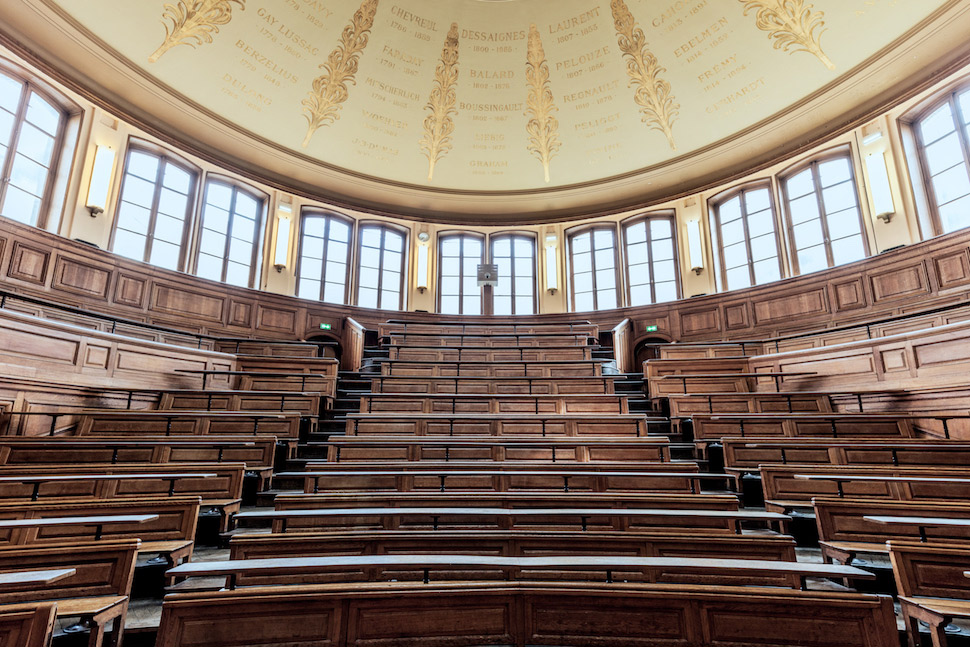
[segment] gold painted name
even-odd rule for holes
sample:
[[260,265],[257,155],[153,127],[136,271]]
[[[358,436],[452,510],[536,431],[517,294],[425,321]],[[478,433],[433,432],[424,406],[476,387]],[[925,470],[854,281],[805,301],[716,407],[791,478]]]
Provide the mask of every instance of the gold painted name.
[[402,97],[414,101],[418,101],[421,99],[421,95],[416,92],[396,87],[377,80],[369,76],[364,82],[368,85],[383,92],[388,95]]
[[485,32],[463,29],[461,32],[461,39],[474,41],[505,42],[523,40],[526,38],[526,30],[506,32]]
[[459,102],[459,109],[480,112],[521,112],[523,109],[523,103],[498,104],[476,103]]
[[575,126],[575,130],[580,131],[588,130],[600,127],[619,120],[620,118],[620,113],[615,113],[610,115],[587,121],[578,123]]
[[385,45],[383,48],[383,53],[388,56],[395,59],[411,65],[420,66],[423,64],[424,59],[412,55],[397,49]]
[[514,78],[514,72],[510,70],[478,70],[470,69],[469,74],[470,78],[475,79],[489,80],[492,79],[510,79]]
[[610,50],[609,45],[582,55],[561,61],[556,63],[556,70],[569,69],[587,64],[608,55]]
[[554,34],[558,32],[576,27],[587,23],[595,18],[599,17],[600,9],[601,8],[597,7],[593,9],[576,16],[549,26],[549,33]]
[[723,17],[711,25],[706,29],[693,37],[679,47],[674,52],[675,56],[679,57],[698,47],[713,36],[727,27],[728,21],[727,17]]
[[432,20],[420,17],[396,5],[391,8],[392,14],[405,21],[414,24],[420,28],[431,31],[437,31],[436,23]]
[[563,95],[563,101],[567,103],[597,96],[605,93],[615,91],[620,85],[619,79],[611,82],[604,84],[585,90],[569,94]]
[[281,78],[295,84],[299,83],[299,77],[284,68],[242,40],[237,40],[236,47],[242,51],[257,64],[271,71],[276,74]]
[[672,20],[682,13],[686,13],[693,15],[708,4],[708,0],[694,1],[684,0],[680,0],[672,4],[653,19],[652,24],[655,27],[660,27],[665,23]]

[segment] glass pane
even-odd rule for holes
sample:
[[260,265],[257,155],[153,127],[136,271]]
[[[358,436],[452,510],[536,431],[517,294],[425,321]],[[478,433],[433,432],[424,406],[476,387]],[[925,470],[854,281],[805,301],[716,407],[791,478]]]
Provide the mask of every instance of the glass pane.
[[587,272],[585,273],[575,274],[573,282],[574,284],[574,289],[577,293],[584,292],[589,292],[593,290],[592,273]]
[[458,257],[460,252],[460,238],[456,236],[450,236],[452,237],[443,238],[440,243],[441,253],[442,257]]
[[123,200],[143,207],[150,208],[154,202],[155,187],[154,183],[132,176],[128,176],[125,180],[121,199]]
[[49,166],[54,148],[54,138],[31,125],[25,124],[21,129],[20,135],[17,144],[17,151],[44,166]]
[[968,179],[967,168],[962,164],[942,173],[933,178],[933,188],[937,203],[939,205],[945,204],[970,192],[970,179]]
[[388,231],[385,235],[385,249],[393,251],[400,252],[403,250],[403,235]]
[[628,226],[626,229],[626,237],[628,245],[644,242],[646,241],[646,232],[645,223],[641,222]]
[[378,269],[361,267],[359,274],[359,283],[362,288],[373,288],[376,290],[379,278]]
[[456,277],[444,277],[441,279],[440,290],[442,295],[459,295],[460,280]]
[[616,290],[597,290],[597,310],[613,309],[617,307]]
[[864,246],[861,235],[850,237],[832,241],[832,252],[835,264],[840,265],[865,258],[865,253]]
[[831,215],[827,217],[827,222],[829,230],[829,237],[832,241],[856,234],[860,233],[861,229],[858,213],[854,208]]
[[307,257],[304,257],[301,262],[300,271],[301,277],[305,276],[309,279],[315,279],[322,276],[323,262],[319,259]]
[[575,255],[591,251],[589,234],[581,234],[573,238],[571,243],[572,253]]
[[381,293],[380,302],[380,308],[385,309],[400,309],[400,293],[396,291],[383,290]]
[[346,287],[344,283],[334,283],[329,281],[325,283],[324,290],[324,296],[323,300],[327,302],[340,304],[344,303]]
[[181,220],[185,218],[188,205],[188,196],[178,192],[173,191],[167,188],[163,188],[160,194],[158,209],[159,213],[163,213]]
[[852,176],[848,158],[839,158],[827,161],[818,164],[818,168],[821,186],[828,187],[838,183],[850,180]]
[[669,260],[655,263],[653,267],[653,279],[655,282],[670,281],[676,280],[675,261]]
[[232,285],[243,287],[249,287],[250,271],[248,264],[243,264],[230,262],[227,267],[227,272],[226,283]]
[[384,269],[382,273],[382,290],[395,290],[399,289],[400,277],[400,273],[394,270]]
[[223,210],[227,211],[230,209],[233,191],[230,187],[224,184],[211,181],[208,185],[206,195],[206,202]]
[[23,83],[0,73],[0,107],[10,112],[16,112],[23,93]]
[[512,315],[512,299],[508,296],[495,296],[493,299],[493,311],[495,315]]
[[779,266],[777,258],[771,258],[754,263],[755,278],[758,285],[781,279]]
[[240,191],[237,191],[236,208],[236,213],[251,220],[256,220],[259,202],[249,195]]
[[377,302],[378,294],[376,289],[372,288],[361,287],[358,293],[358,305],[362,307],[375,308],[377,307]]
[[788,197],[790,201],[815,191],[813,180],[812,169],[810,168],[800,172],[786,180],[785,184]]
[[200,277],[215,281],[221,281],[222,265],[222,259],[204,253],[199,255],[196,273]]
[[345,285],[345,281],[347,266],[345,262],[338,260],[326,260],[326,266],[325,277],[327,281],[341,285]]
[[330,222],[330,236],[331,240],[338,241],[344,243],[349,242],[350,232],[350,227],[342,221],[331,219]]
[[[180,245],[182,237],[182,221],[162,214],[158,214],[156,220],[154,232],[154,238],[157,240],[162,240],[173,244],[177,246]],[[220,256],[222,251],[220,248],[219,252]]]
[[773,258],[777,256],[777,249],[776,240],[773,234],[762,236],[751,239],[752,261],[761,261],[769,258]]
[[27,193],[14,186],[8,186],[1,213],[4,216],[23,223],[32,225],[36,225],[38,221],[41,203],[40,198]]
[[929,169],[931,175],[935,175],[958,164],[963,164],[964,160],[959,135],[955,132],[926,147],[925,150],[926,158]]
[[593,294],[589,291],[584,293],[577,293],[575,296],[575,311],[589,311],[593,310]]
[[770,209],[770,191],[766,188],[753,190],[744,193],[746,212],[750,214]]
[[970,226],[970,196],[966,196],[960,199],[943,206],[939,210],[941,222],[944,233],[947,233]]
[[224,233],[228,231],[229,213],[221,208],[206,204],[204,208],[203,217],[203,225],[206,229],[210,229],[217,232]]
[[830,214],[850,208],[854,208],[856,204],[855,189],[852,183],[843,183],[823,190],[823,200],[825,211]]
[[965,123],[970,123],[970,91],[965,91],[957,97],[963,117]]
[[362,246],[376,248],[380,247],[381,233],[380,229],[372,227],[367,227],[362,230],[361,235]]
[[630,305],[633,306],[644,305],[652,303],[652,294],[649,284],[644,284],[642,285],[633,285],[630,289]]
[[156,240],[153,243],[149,261],[152,264],[166,269],[175,270],[178,268],[179,256],[179,246],[163,241]]
[[477,294],[472,296],[465,296],[463,300],[463,307],[462,314],[471,315],[477,315],[481,314],[481,299]]
[[149,180],[154,183],[156,179],[160,160],[157,156],[152,155],[138,151],[130,151],[128,157],[127,174]]
[[799,265],[799,271],[803,274],[826,269],[828,265],[824,246],[819,245],[812,247],[798,250],[797,254]]
[[[323,218],[317,217],[306,217],[304,220],[304,236],[312,236],[320,238],[324,237],[326,222]],[[333,231],[331,227],[331,235]]]
[[726,246],[741,242],[744,240],[744,231],[742,219],[738,219],[724,225],[722,222],[721,232],[722,244]]
[[232,262],[242,264],[248,268],[251,262],[252,252],[253,247],[251,242],[236,239],[232,239],[230,243],[229,258]]
[[241,216],[236,216],[233,221],[232,232],[232,236],[237,239],[243,240],[249,242],[253,241],[255,237],[255,221]]
[[587,253],[588,254],[575,255],[573,259],[573,273],[579,273],[591,271],[591,255]]
[[744,265],[747,266],[748,258],[747,251],[743,242],[738,244],[727,246],[723,248],[725,266],[729,269]]
[[329,244],[327,255],[329,259],[333,259],[346,264],[349,260],[348,256],[349,252],[349,244],[344,242],[336,242],[331,240]]
[[14,121],[14,115],[4,110],[0,109],[0,145],[6,147],[10,145],[10,140],[12,133],[12,129]]
[[672,237],[671,224],[669,220],[665,218],[654,218],[650,220],[650,229],[652,241],[654,240]]
[[150,210],[126,202],[122,202],[120,206],[118,217],[118,227],[141,234],[147,234],[150,217]]
[[612,269],[614,266],[614,251],[612,248],[594,251],[595,257],[595,266],[597,270]]
[[534,255],[532,239],[520,237],[516,237],[514,246],[515,255],[520,258],[526,258],[531,259]]
[[597,270],[595,277],[597,290],[612,288],[616,287],[616,276],[615,271],[612,269],[601,270]]
[[823,244],[823,234],[820,222],[816,220],[797,225],[793,228],[796,246],[797,249],[801,249]]
[[139,261],[144,261],[146,242],[145,236],[130,232],[120,229],[116,229],[112,252]]
[[531,277],[520,277],[515,279],[514,283],[515,287],[515,292],[517,296],[532,295],[533,283]]
[[652,255],[654,261],[666,260],[674,258],[673,240],[670,238],[666,238],[668,239],[656,240],[652,243]]
[[315,300],[319,298],[320,292],[320,281],[309,279],[301,277],[298,288],[297,296],[301,298]]
[[748,266],[745,264],[744,266],[728,269],[726,273],[726,278],[729,289],[734,290],[751,286]]
[[515,300],[515,314],[534,314],[534,303],[531,296],[518,296]]
[[818,204],[814,193],[789,202],[792,224],[796,225],[819,218]]
[[656,284],[654,288],[656,295],[656,301],[657,303],[675,300],[678,298],[677,291],[677,286],[676,282],[665,282]]
[[56,135],[61,115],[57,109],[39,95],[35,93],[32,93],[28,103],[28,108],[26,114],[26,119],[31,123],[50,135]]
[[612,249],[614,246],[614,236],[612,230],[604,230],[600,229],[593,232],[594,234],[594,248],[598,250],[603,249]]
[[632,265],[643,262],[648,260],[648,246],[645,241],[639,243],[628,245],[627,250],[627,262]]
[[15,158],[11,173],[10,181],[12,185],[17,187],[28,193],[38,196],[43,195],[47,179],[48,169],[25,157],[18,154]]
[[924,145],[932,143],[941,137],[955,130],[954,121],[949,103],[945,103],[921,121],[919,125],[921,137]]
[[166,162],[163,178],[163,185],[168,188],[183,194],[188,194],[189,192],[193,175],[170,162]]
[[459,307],[460,301],[458,296],[446,296],[443,294],[441,298],[441,302],[440,313],[445,314],[459,314]]
[[508,238],[500,238],[492,241],[492,253],[493,259],[500,257],[509,257],[511,254],[511,240]]
[[768,210],[755,213],[749,216],[747,221],[749,230],[749,235],[753,237],[759,236],[770,233],[774,233],[774,220],[772,211]]
[[385,271],[390,271],[399,272],[402,267],[403,257],[402,253],[393,251],[385,251],[383,265]]
[[304,236],[301,246],[301,257],[305,259],[310,258],[320,259],[323,257],[324,249],[324,241],[319,238]]

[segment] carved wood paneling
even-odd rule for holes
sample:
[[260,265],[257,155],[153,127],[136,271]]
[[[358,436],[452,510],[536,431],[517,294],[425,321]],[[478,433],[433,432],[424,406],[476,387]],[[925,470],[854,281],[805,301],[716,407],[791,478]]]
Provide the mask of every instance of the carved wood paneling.
[[945,290],[970,284],[970,250],[963,248],[936,256],[933,261],[940,289]]
[[835,300],[835,311],[840,312],[864,308],[868,305],[863,281],[859,278],[855,278],[844,282],[833,282],[833,293]]
[[805,291],[797,291],[793,290],[787,295],[754,303],[755,325],[769,324],[785,320],[790,320],[793,315],[816,315],[829,312],[829,310],[824,288],[820,287]]
[[177,286],[170,286],[156,281],[152,286],[150,306],[151,310],[197,318],[209,322],[221,323],[223,319],[224,299],[217,296],[207,295],[201,292],[187,290]]
[[701,334],[715,332],[720,330],[719,317],[717,308],[712,308],[708,310],[693,312],[681,313],[681,329],[686,335],[697,334]]
[[234,299],[230,301],[229,314],[229,325],[250,328],[252,327],[252,320],[253,304],[249,302],[238,301]]
[[85,263],[64,255],[58,255],[54,263],[54,269],[51,284],[53,290],[63,291],[84,296],[102,301],[107,300],[112,271],[101,266]]
[[295,310],[269,307],[262,304],[257,305],[257,321],[256,325],[257,329],[296,334],[297,313]]
[[870,273],[870,282],[872,289],[873,297],[876,302],[929,293],[929,284],[925,265],[921,262],[906,267],[894,268],[893,272],[883,273]]
[[134,307],[140,309],[144,308],[144,303],[146,291],[146,279],[119,272],[114,296],[114,300],[117,304]]
[[11,278],[43,285],[46,281],[47,271],[52,250],[39,247],[28,246],[19,240],[15,240],[11,253],[7,276]]
[[750,321],[748,311],[747,303],[739,303],[737,304],[729,304],[724,307],[724,317],[725,325],[728,330],[748,328],[750,325]]

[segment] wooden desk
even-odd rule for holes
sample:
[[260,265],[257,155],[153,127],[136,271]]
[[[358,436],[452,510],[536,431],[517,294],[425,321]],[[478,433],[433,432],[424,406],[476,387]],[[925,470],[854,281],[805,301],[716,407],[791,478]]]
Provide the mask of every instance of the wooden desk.
[[864,520],[880,524],[892,524],[913,525],[919,528],[920,541],[924,543],[928,541],[925,531],[925,527],[970,527],[970,518],[965,519],[933,517],[918,517],[896,516],[872,515],[874,516],[863,516]]
[[110,515],[98,516],[37,518],[0,520],[0,529],[8,529],[56,526],[95,526],[96,530],[94,540],[101,540],[104,525],[127,524],[139,524],[158,520],[158,515],[150,514],[142,514],[140,515]]
[[31,500],[38,501],[40,486],[46,482],[82,481],[95,480],[153,479],[158,480],[168,480],[170,484],[169,495],[174,497],[176,481],[181,478],[216,478],[219,474],[211,473],[147,473],[143,474],[117,473],[115,474],[45,474],[14,476],[0,476],[0,484],[7,483],[30,483],[34,484]]
[[666,380],[670,380],[677,379],[682,380],[682,386],[686,395],[687,379],[734,378],[751,378],[756,379],[760,377],[773,377],[775,381],[776,392],[781,392],[781,378],[786,377],[802,377],[815,375],[818,373],[812,372],[762,372],[746,373],[741,372],[737,373],[717,373],[695,374],[674,374],[659,376],[655,379]]
[[174,369],[176,373],[195,375],[202,375],[202,389],[205,390],[208,375],[246,376],[263,377],[301,378],[301,387],[300,391],[305,391],[306,378],[324,378],[333,377],[322,373],[279,372],[252,371],[213,370],[193,369]]
[[17,591],[42,585],[52,584],[77,574],[75,568],[65,568],[63,569],[51,569],[0,573],[0,591],[5,592]]
[[890,482],[938,483],[970,483],[970,478],[924,477],[916,477],[885,475],[874,475],[826,474],[795,474],[793,478],[799,480],[828,480],[836,483],[839,498],[844,498],[843,483],[855,481]]

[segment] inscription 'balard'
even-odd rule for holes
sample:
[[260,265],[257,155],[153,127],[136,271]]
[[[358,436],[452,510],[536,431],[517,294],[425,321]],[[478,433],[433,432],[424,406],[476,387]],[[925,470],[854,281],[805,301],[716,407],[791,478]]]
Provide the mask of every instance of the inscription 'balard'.
[[490,80],[495,79],[510,79],[514,78],[514,71],[510,70],[477,70],[471,69],[469,72],[470,77],[474,79]]

